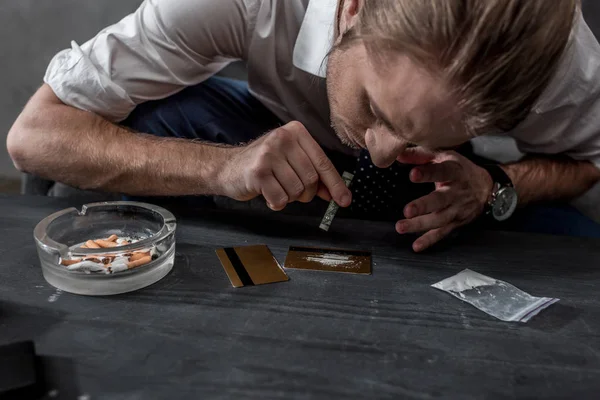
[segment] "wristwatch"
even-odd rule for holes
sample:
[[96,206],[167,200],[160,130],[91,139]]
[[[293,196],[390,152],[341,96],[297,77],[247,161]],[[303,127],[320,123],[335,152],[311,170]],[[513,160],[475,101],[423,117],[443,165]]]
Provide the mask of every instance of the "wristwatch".
[[490,216],[497,221],[504,221],[511,217],[517,208],[518,200],[518,196],[510,178],[502,168],[498,165],[489,164],[480,166],[488,171],[493,181],[493,184],[491,200],[486,204],[486,214]]

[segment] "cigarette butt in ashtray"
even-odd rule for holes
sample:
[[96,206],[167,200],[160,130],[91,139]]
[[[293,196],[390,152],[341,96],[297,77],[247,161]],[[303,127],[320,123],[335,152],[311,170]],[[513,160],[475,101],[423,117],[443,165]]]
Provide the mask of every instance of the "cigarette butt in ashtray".
[[62,261],[61,259],[61,264],[65,266],[68,266],[79,263],[80,262],[84,260],[80,259],[73,259],[69,260],[67,259],[63,259]]
[[80,261],[79,263],[68,266],[67,269],[71,271],[85,271],[94,272],[105,271],[105,267],[103,264],[85,260],[84,261]]
[[112,235],[108,238],[105,240],[108,242],[116,242],[118,238],[119,237],[115,234]]
[[136,261],[143,258],[151,255],[150,251],[146,251],[148,252],[138,252],[129,257],[129,261],[131,262]]
[[[336,214],[339,209],[339,205],[333,200],[331,200],[323,218],[319,227],[321,230],[328,231],[331,224]],[[344,172],[342,177],[347,187],[351,187],[350,186],[354,177],[354,174],[348,172]]]
[[116,256],[112,255],[111,256],[107,256],[102,260],[103,264],[108,265],[106,264],[111,264],[116,258]]
[[99,239],[98,239],[94,241],[99,247],[104,248],[108,248],[117,247],[118,245],[117,243],[110,241]]
[[89,240],[85,242],[86,248],[93,248],[97,249],[98,248],[102,248],[96,242],[92,240]]
[[149,255],[131,262],[127,263],[127,266],[129,269],[138,267],[142,265],[146,264],[152,261],[152,257]]

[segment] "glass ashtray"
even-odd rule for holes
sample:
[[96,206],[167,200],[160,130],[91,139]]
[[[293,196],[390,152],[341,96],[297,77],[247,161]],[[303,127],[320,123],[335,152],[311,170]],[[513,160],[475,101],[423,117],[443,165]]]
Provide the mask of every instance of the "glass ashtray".
[[68,292],[85,295],[113,295],[137,290],[157,282],[169,273],[174,265],[176,220],[172,213],[163,208],[148,204],[136,202],[104,202],[84,205],[80,211],[75,208],[70,208],[54,213],[43,220],[35,227],[34,234],[43,274],[47,282],[57,288]]

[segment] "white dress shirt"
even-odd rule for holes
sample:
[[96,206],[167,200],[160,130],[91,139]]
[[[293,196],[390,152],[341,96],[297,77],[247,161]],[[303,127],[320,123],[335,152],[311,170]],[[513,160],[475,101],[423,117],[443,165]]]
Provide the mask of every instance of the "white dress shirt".
[[[339,140],[331,129],[325,83],[326,55],[332,46],[337,0],[145,0],[137,11],[102,31],[82,45],[72,42],[70,49],[62,50],[52,60],[43,79],[64,103],[98,114],[114,122],[122,121],[141,102],[168,97],[186,87],[202,82],[236,59],[247,62],[249,87],[252,94],[284,122],[300,120],[322,146],[330,149],[351,153]],[[506,136],[514,139],[518,149],[526,153],[565,154],[577,160],[588,160],[600,166],[600,46],[579,12],[568,46],[557,73],[536,103],[528,117]],[[600,220],[600,187],[588,193],[586,213]],[[475,142],[475,147],[482,156],[498,138],[484,139]]]

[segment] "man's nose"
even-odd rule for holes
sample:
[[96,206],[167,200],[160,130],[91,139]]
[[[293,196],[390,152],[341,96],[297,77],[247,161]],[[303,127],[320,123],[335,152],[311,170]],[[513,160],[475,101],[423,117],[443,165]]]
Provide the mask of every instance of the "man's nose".
[[372,129],[368,129],[365,135],[365,140],[366,146],[369,152],[374,165],[380,168],[386,168],[392,165],[398,156],[407,148],[407,142],[382,129],[376,131]]

